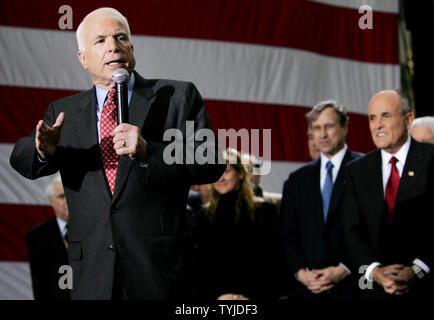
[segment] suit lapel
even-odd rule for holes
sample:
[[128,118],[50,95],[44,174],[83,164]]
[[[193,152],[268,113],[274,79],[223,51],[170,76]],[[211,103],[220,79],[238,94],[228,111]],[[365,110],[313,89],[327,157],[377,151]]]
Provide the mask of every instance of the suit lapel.
[[353,159],[351,150],[347,149],[347,150],[340,166],[340,168],[333,186],[333,189],[330,202],[329,210],[326,223],[328,225],[335,215],[341,200],[344,193],[344,171],[346,163],[347,163]]
[[55,236],[51,239],[52,243],[55,248],[56,254],[64,260],[67,256],[67,249],[63,241],[63,237],[59,229],[59,228],[56,217],[53,217],[50,221],[50,227],[52,231],[48,236]]
[[[144,80],[139,74],[135,72],[135,83],[129,106],[129,116],[130,124],[138,127],[140,132],[142,133],[143,125],[150,109],[154,93],[151,86],[151,82]],[[120,194],[123,187],[127,180],[127,178],[135,161],[131,160],[128,156],[121,156],[119,159],[119,164],[116,177],[115,188],[112,201],[116,201]]]
[[368,164],[369,170],[363,174],[365,181],[365,186],[370,186],[370,190],[365,190],[371,195],[370,202],[370,207],[373,209],[368,212],[372,215],[370,219],[375,224],[375,230],[379,231],[383,215],[386,210],[386,204],[384,196],[382,173],[382,163],[381,152],[378,148],[372,155],[369,159]]
[[417,142],[412,139],[409,151],[407,156],[398,188],[396,200],[396,204],[402,202],[411,197],[414,189],[415,183],[421,175],[423,170],[421,165],[423,161],[423,156],[419,150],[419,146]]
[[95,86],[92,89],[85,93],[84,103],[80,107],[76,119],[77,136],[79,137],[80,149],[89,150],[96,146],[99,151],[98,156],[101,170],[97,171],[96,175],[92,175],[96,186],[105,186],[95,191],[101,190],[104,194],[104,197],[110,196],[110,190],[105,176],[98,139],[96,107],[96,99]]
[[79,139],[81,146],[85,148],[90,148],[98,143],[97,135],[96,112],[96,107],[95,86],[92,89],[85,93],[85,97],[84,102],[79,108],[76,120],[77,125],[76,126]]
[[321,157],[313,162],[311,168],[310,172],[311,176],[307,181],[311,184],[307,190],[313,190],[312,196],[311,203],[313,207],[312,212],[314,215],[314,219],[318,225],[322,228],[324,227],[323,214],[322,199],[320,181]]

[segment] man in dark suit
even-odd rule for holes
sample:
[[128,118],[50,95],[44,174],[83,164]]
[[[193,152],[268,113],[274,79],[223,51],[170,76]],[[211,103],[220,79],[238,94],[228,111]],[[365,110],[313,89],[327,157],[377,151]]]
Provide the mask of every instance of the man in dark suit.
[[[25,177],[33,179],[60,171],[70,214],[68,255],[73,272],[72,299],[172,299],[190,297],[191,238],[186,220],[187,196],[190,184],[210,183],[219,179],[227,165],[216,160],[220,153],[217,147],[208,138],[206,148],[197,149],[201,144],[186,136],[188,121],[194,122],[194,136],[200,128],[212,133],[210,122],[201,97],[194,85],[186,82],[166,80],[146,80],[134,71],[135,61],[127,20],[117,11],[108,7],[94,11],[84,18],[77,31],[79,48],[78,57],[83,67],[89,71],[95,85],[92,89],[51,103],[33,134],[18,141],[11,156],[11,165]],[[116,125],[117,115],[114,99],[112,73],[119,68],[125,68],[130,75],[128,86],[128,109],[130,123]],[[182,135],[182,139],[169,143],[166,133]],[[170,150],[178,151],[182,148],[181,160],[178,156],[173,164]],[[195,159],[186,164],[183,156]]]
[[304,166],[291,174],[284,185],[282,208],[282,223],[281,227],[284,251],[290,277],[295,275],[296,279],[295,297],[311,299],[349,299],[352,295],[351,277],[346,255],[344,251],[341,223],[341,202],[344,190],[343,181],[343,172],[345,164],[361,155],[350,151],[345,144],[348,128],[348,119],[344,108],[336,100],[321,101],[307,114],[308,124],[311,129],[315,144],[321,151],[320,158]]
[[70,300],[69,289],[61,289],[59,285],[59,281],[62,274],[59,274],[59,268],[64,265],[68,265],[67,245],[68,233],[67,227],[69,215],[64,192],[60,175],[56,175],[47,186],[46,190],[46,194],[51,205],[54,211],[54,217],[28,231],[26,238],[33,290],[35,300]]
[[414,114],[405,93],[395,90],[386,90],[378,93],[371,99],[368,112],[369,124],[373,141],[378,149],[349,165],[346,172],[347,180],[345,200],[345,232],[348,246],[355,268],[366,269],[365,278],[372,282],[361,291],[362,298],[373,299],[391,299],[432,298],[432,281],[430,269],[433,265],[433,228],[432,201],[434,197],[434,145],[426,143],[420,143],[409,137],[408,130],[414,118]]

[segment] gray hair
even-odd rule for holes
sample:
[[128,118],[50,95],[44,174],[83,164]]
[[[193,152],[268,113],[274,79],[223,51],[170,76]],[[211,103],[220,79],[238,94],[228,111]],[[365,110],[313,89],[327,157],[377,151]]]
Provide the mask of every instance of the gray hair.
[[336,100],[324,100],[326,101],[321,101],[314,106],[311,111],[306,114],[306,116],[308,123],[308,127],[310,128],[312,127],[312,123],[319,115],[319,114],[327,108],[333,108],[333,109],[338,116],[339,118],[339,123],[341,127],[345,127],[349,121],[349,117],[347,115],[345,107],[342,105]]
[[50,181],[47,185],[45,189],[45,193],[49,201],[51,201],[51,200],[54,195],[54,184],[60,182],[62,182],[61,177],[59,172],[52,177]]
[[414,112],[414,109],[407,94],[407,93],[400,89],[395,89],[394,91],[400,96],[402,111],[404,115],[411,112]]
[[431,129],[434,135],[434,117],[432,116],[426,116],[424,117],[416,118],[412,123],[410,127],[410,133],[412,129],[416,127],[426,127]]
[[89,13],[82,21],[78,27],[76,33],[78,48],[81,51],[85,51],[85,47],[84,30],[83,30],[85,22],[88,18],[89,17],[94,14],[104,12],[110,13],[115,16],[125,25],[127,29],[128,37],[131,39],[130,27],[129,26],[127,19],[117,10],[113,8],[104,7],[95,10]]

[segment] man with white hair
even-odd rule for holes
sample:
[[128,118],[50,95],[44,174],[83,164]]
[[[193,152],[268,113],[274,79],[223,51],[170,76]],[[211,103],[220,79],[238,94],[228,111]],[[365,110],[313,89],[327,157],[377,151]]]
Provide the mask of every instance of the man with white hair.
[[61,289],[59,286],[59,279],[61,276],[58,269],[63,265],[68,265],[68,257],[67,253],[68,239],[68,226],[69,214],[61,179],[60,174],[56,174],[50,181],[46,188],[46,193],[48,200],[54,211],[54,217],[28,231],[26,238],[33,290],[35,300],[70,300],[69,289]]
[[[33,133],[17,142],[11,156],[11,165],[25,177],[33,179],[60,171],[70,214],[69,233],[69,258],[73,273],[72,299],[163,299],[188,298],[191,294],[189,272],[191,249],[191,237],[186,219],[186,202],[190,184],[210,183],[219,179],[227,166],[213,161],[199,161],[189,164],[165,161],[165,148],[170,144],[163,138],[165,131],[171,129],[183,133],[182,148],[196,156],[197,143],[193,148],[186,148],[186,121],[194,121],[195,133],[201,129],[212,129],[201,95],[192,83],[157,79],[150,80],[142,78],[134,69],[136,64],[128,21],[116,9],[102,8],[88,14],[78,28],[77,37],[79,45],[78,59],[91,76],[95,86],[89,90],[52,103]],[[128,110],[130,122],[117,125],[113,72],[119,68],[125,68],[130,76],[128,84]],[[220,155],[218,148],[207,140],[207,158]]]
[[424,117],[416,118],[412,123],[409,131],[411,136],[416,140],[420,142],[425,142],[434,143],[434,117],[432,116],[428,116]]

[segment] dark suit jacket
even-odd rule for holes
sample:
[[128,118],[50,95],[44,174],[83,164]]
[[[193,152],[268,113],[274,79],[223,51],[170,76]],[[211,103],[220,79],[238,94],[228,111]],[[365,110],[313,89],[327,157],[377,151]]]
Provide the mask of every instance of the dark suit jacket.
[[[433,222],[434,176],[434,144],[420,143],[412,139],[399,186],[394,211],[392,227],[390,228],[387,220],[388,216],[383,188],[381,151],[378,149],[347,166],[346,176],[345,211],[344,220],[346,240],[354,267],[356,271],[360,266],[367,265],[377,261],[385,265],[398,263],[410,266],[415,258],[419,258],[432,269],[434,265],[433,256],[433,234],[434,226]],[[364,290],[375,298],[375,291],[379,296],[385,292],[382,288],[376,288],[380,290]],[[418,290],[410,290],[411,294],[416,294]],[[420,282],[429,281],[430,276]]]
[[[288,276],[293,277],[300,268],[318,269],[337,265],[341,262],[349,266],[348,260],[343,242],[342,222],[342,200],[344,192],[344,168],[347,163],[361,156],[361,154],[352,152],[348,149],[344,157],[334,184],[327,220],[324,224],[320,180],[320,172],[321,158],[314,161],[291,173],[284,185],[281,213],[282,224],[281,229],[285,258],[288,269]],[[303,296],[314,298],[303,285],[296,283],[296,286]],[[346,292],[345,296],[350,295]]]
[[[180,145],[186,149],[186,120],[194,121],[194,129],[212,128],[202,99],[194,85],[186,82],[166,80],[145,80],[135,72],[136,79],[129,107],[129,122],[138,127],[147,142],[147,167],[142,167],[135,161],[123,156],[119,160],[114,195],[110,194],[103,167],[97,135],[95,88],[51,103],[44,117],[46,123],[51,126],[60,112],[65,112],[65,120],[62,130],[62,137],[54,155],[46,164],[38,161],[33,134],[18,141],[11,156],[11,165],[25,177],[33,179],[60,171],[70,214],[69,227],[69,258],[74,274],[74,287],[70,294],[73,299],[111,299],[115,260],[115,254],[119,265],[121,279],[129,299],[173,299],[179,297],[188,297],[190,291],[186,292],[189,271],[191,247],[190,235],[186,226],[186,212],[187,196],[190,184],[210,183],[218,180],[227,164],[166,164],[163,159],[164,149],[171,143],[163,140],[166,129],[176,129],[185,136]],[[188,151],[194,152],[200,143],[189,143],[193,148]]]
[[61,290],[58,283],[60,278],[63,274],[59,274],[59,267],[63,265],[68,265],[68,254],[61,235],[56,218],[54,217],[28,231],[26,238],[31,274],[33,290],[35,300],[70,300],[69,289]]

